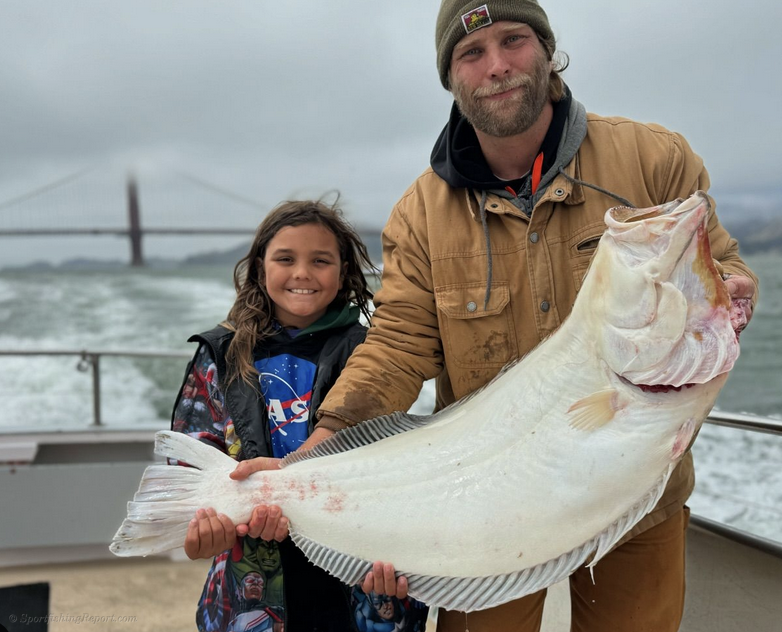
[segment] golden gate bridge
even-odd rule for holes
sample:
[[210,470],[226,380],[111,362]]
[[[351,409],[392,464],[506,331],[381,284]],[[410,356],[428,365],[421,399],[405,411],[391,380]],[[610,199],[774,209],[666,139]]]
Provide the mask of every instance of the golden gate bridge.
[[130,265],[144,266],[144,238],[151,236],[244,236],[250,239],[261,219],[272,206],[239,194],[194,175],[182,172],[150,173],[141,178],[133,172],[108,174],[106,168],[95,167],[81,170],[0,202],[0,240],[15,238],[94,236],[114,236],[127,239],[130,246]]

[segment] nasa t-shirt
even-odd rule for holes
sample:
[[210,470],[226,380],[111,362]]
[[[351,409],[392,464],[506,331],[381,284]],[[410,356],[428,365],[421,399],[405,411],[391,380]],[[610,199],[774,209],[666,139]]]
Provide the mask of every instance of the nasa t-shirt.
[[266,404],[268,416],[273,456],[280,458],[297,449],[305,442],[308,436],[309,420],[313,384],[317,367],[313,362],[289,353],[283,353],[254,361],[255,367],[258,371],[260,387]]

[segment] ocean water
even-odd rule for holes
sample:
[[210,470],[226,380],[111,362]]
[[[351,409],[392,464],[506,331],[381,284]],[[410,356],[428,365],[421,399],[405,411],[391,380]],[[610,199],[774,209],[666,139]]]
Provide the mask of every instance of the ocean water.
[[[99,272],[0,272],[0,350],[140,350],[192,353],[194,347],[185,341],[192,334],[209,328],[224,318],[234,299],[230,268],[192,268],[172,270],[126,270]],[[693,448],[696,461],[697,489],[690,502],[694,512],[782,542],[782,438],[705,425]],[[80,371],[78,356],[34,357],[0,356],[0,427],[58,428],[92,424],[92,383],[90,371]],[[764,254],[746,258],[761,280],[761,300],[749,328],[742,334],[742,354],[716,404],[719,410],[782,418],[782,254]],[[117,425],[154,422],[166,427],[187,359],[105,358],[101,359],[101,413],[104,424]],[[434,384],[427,383],[412,410],[419,413],[431,412],[434,400]]]

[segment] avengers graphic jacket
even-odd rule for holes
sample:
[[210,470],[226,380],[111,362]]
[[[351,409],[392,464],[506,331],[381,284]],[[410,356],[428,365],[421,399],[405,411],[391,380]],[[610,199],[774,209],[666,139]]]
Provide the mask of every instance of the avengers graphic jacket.
[[[251,386],[239,378],[226,386],[226,354],[234,333],[221,326],[188,339],[200,344],[186,371],[172,417],[172,430],[184,432],[240,460],[264,456],[280,458],[299,447],[313,430],[314,413],[337,378],[353,350],[363,341],[367,329],[358,322],[359,309],[347,306],[341,310],[331,310],[307,329],[298,331],[279,328],[275,335],[262,341],[252,355],[258,378]],[[393,600],[363,593],[358,587],[351,589],[307,561],[289,538],[280,543],[248,537],[238,538],[233,548],[214,557],[196,612],[196,625],[201,632],[244,631],[302,632],[359,630],[398,631],[422,629],[425,610],[412,600]]]

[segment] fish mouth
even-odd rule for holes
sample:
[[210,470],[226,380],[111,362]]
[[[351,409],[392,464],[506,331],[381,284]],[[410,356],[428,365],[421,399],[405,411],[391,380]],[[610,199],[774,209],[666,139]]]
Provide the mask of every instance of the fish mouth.
[[623,206],[615,207],[609,210],[608,218],[615,224],[615,228],[623,224],[632,224],[651,219],[675,215],[683,215],[697,208],[700,204],[705,203],[707,213],[711,205],[707,196],[701,191],[697,191],[688,199],[678,198],[670,202],[649,208],[638,208]]
[[636,383],[619,374],[614,373],[617,379],[624,385],[633,389],[637,389],[645,393],[658,394],[663,394],[673,392],[680,392],[701,385],[701,384],[693,382],[680,385],[666,384],[650,384]]
[[679,392],[684,389],[688,389],[697,385],[694,383],[689,383],[679,386],[660,384],[651,385],[639,384],[634,384],[635,387],[646,393],[667,393],[672,391]]
[[604,304],[609,325],[604,332],[607,354],[615,371],[637,388],[649,393],[669,392],[696,384],[703,384],[731,369],[738,355],[736,332],[729,317],[731,300],[711,254],[708,230],[709,199],[703,192],[697,192],[686,200],[677,200],[653,208],[641,209],[618,207],[607,211],[606,222],[616,268],[611,278],[623,288],[622,292],[606,292],[606,286]]
[[[609,232],[617,243],[624,245],[629,265],[643,265],[657,281],[665,281],[671,277],[683,257],[710,259],[706,222],[711,206],[708,196],[701,191],[697,191],[687,199],[679,199],[651,208],[614,207],[606,213],[605,220]],[[718,275],[713,265],[702,271],[703,275]],[[706,245],[693,250],[694,245],[705,239]],[[636,260],[639,252],[644,253],[641,258],[647,261]]]

